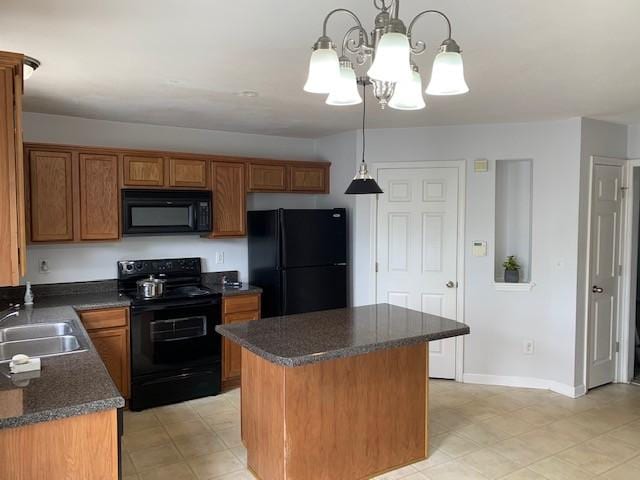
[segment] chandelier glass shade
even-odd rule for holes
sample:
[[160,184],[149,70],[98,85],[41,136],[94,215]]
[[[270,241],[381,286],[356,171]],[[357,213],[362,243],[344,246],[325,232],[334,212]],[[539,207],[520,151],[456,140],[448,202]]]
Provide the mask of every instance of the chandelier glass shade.
[[[417,110],[425,107],[422,89],[422,80],[413,59],[426,51],[426,43],[420,40],[413,41],[413,28],[418,20],[429,14],[437,15],[446,21],[448,36],[442,43],[433,63],[431,79],[425,93],[432,95],[455,95],[467,93],[469,89],[465,80],[461,49],[451,36],[451,22],[445,14],[437,10],[425,10],[417,14],[409,23],[407,28],[399,16],[400,0],[372,0],[377,11],[372,32],[367,32],[357,15],[350,10],[342,8],[335,9],[328,13],[324,20],[322,34],[314,45],[310,61],[307,81],[303,87],[306,92],[328,94],[326,104],[339,106],[360,104],[361,99],[357,87],[358,75],[353,66],[366,68],[366,80],[373,84],[373,92],[382,108],[386,105],[399,110]],[[338,13],[350,16],[355,24],[347,30],[342,39],[339,58],[336,46],[327,34],[328,20]]]
[[417,66],[411,66],[413,67],[409,78],[400,81],[396,83],[394,93],[389,102],[389,107],[399,110],[419,110],[425,108],[426,106],[422,93],[422,81],[418,71]]
[[331,91],[326,99],[326,103],[330,105],[342,106],[345,105],[354,105],[362,103],[362,99],[358,91],[356,75],[352,65],[350,61],[344,57],[340,59],[340,73],[339,78],[335,81]]

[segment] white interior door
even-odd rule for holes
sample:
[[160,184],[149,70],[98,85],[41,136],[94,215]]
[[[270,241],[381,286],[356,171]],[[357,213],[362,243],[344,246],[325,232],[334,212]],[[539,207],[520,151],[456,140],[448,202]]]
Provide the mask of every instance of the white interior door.
[[[457,167],[414,167],[410,168],[379,168],[378,181],[385,194],[378,196],[377,225],[377,302],[385,302],[453,319],[457,318],[458,199],[459,171]],[[429,373],[430,377],[454,379],[456,372],[456,339],[447,339],[430,343]]]
[[619,288],[620,241],[622,210],[623,160],[607,159],[595,157],[593,161],[591,201],[590,236],[590,267],[588,333],[588,389],[614,381],[615,371]]

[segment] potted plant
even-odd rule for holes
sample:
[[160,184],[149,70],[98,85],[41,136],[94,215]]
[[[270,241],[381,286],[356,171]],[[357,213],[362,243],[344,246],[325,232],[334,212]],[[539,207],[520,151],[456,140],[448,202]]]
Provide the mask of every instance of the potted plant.
[[516,255],[509,255],[503,263],[503,268],[505,269],[504,278],[505,283],[519,283],[519,271],[521,267],[517,260]]

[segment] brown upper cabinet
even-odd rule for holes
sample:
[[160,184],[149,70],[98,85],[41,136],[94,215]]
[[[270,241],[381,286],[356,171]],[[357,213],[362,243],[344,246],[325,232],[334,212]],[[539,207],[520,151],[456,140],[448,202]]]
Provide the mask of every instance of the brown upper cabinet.
[[119,238],[119,199],[118,176],[118,159],[116,155],[96,154],[89,154],[81,153],[79,157],[80,177],[80,240],[115,240]]
[[248,166],[248,190],[251,192],[283,192],[287,190],[286,177],[286,164],[264,164],[251,161]]
[[164,184],[164,158],[159,156],[124,155],[123,160],[123,184],[126,186],[149,186],[162,187]]
[[30,151],[29,158],[30,202],[30,229],[32,242],[72,241],[74,237],[73,222],[73,161],[71,152],[41,151]]
[[312,192],[323,193],[327,190],[329,169],[324,166],[310,166],[312,167],[293,165],[289,165],[289,182],[290,190],[294,192]]
[[213,200],[213,228],[212,237],[246,236],[246,199],[245,176],[245,164],[240,162],[219,162],[211,161]]
[[21,276],[26,274],[26,246],[24,192],[24,167],[22,143],[22,103],[23,83],[22,79],[23,63],[23,55],[9,52],[0,52],[0,286],[18,285]]
[[168,158],[169,178],[169,187],[207,188],[207,162],[203,159],[194,159]]

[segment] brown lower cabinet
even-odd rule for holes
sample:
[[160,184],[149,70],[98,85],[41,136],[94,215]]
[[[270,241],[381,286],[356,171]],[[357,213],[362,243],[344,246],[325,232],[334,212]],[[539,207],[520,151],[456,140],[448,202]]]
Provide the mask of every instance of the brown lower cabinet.
[[81,311],[79,315],[91,339],[114,383],[126,400],[130,397],[130,367],[129,308],[120,307],[105,309]]
[[[260,294],[248,294],[246,295],[238,295],[223,298],[223,323],[227,324],[239,322],[258,320],[260,317]],[[222,388],[225,390],[240,385],[241,363],[241,348],[235,343],[223,338],[222,379]]]

